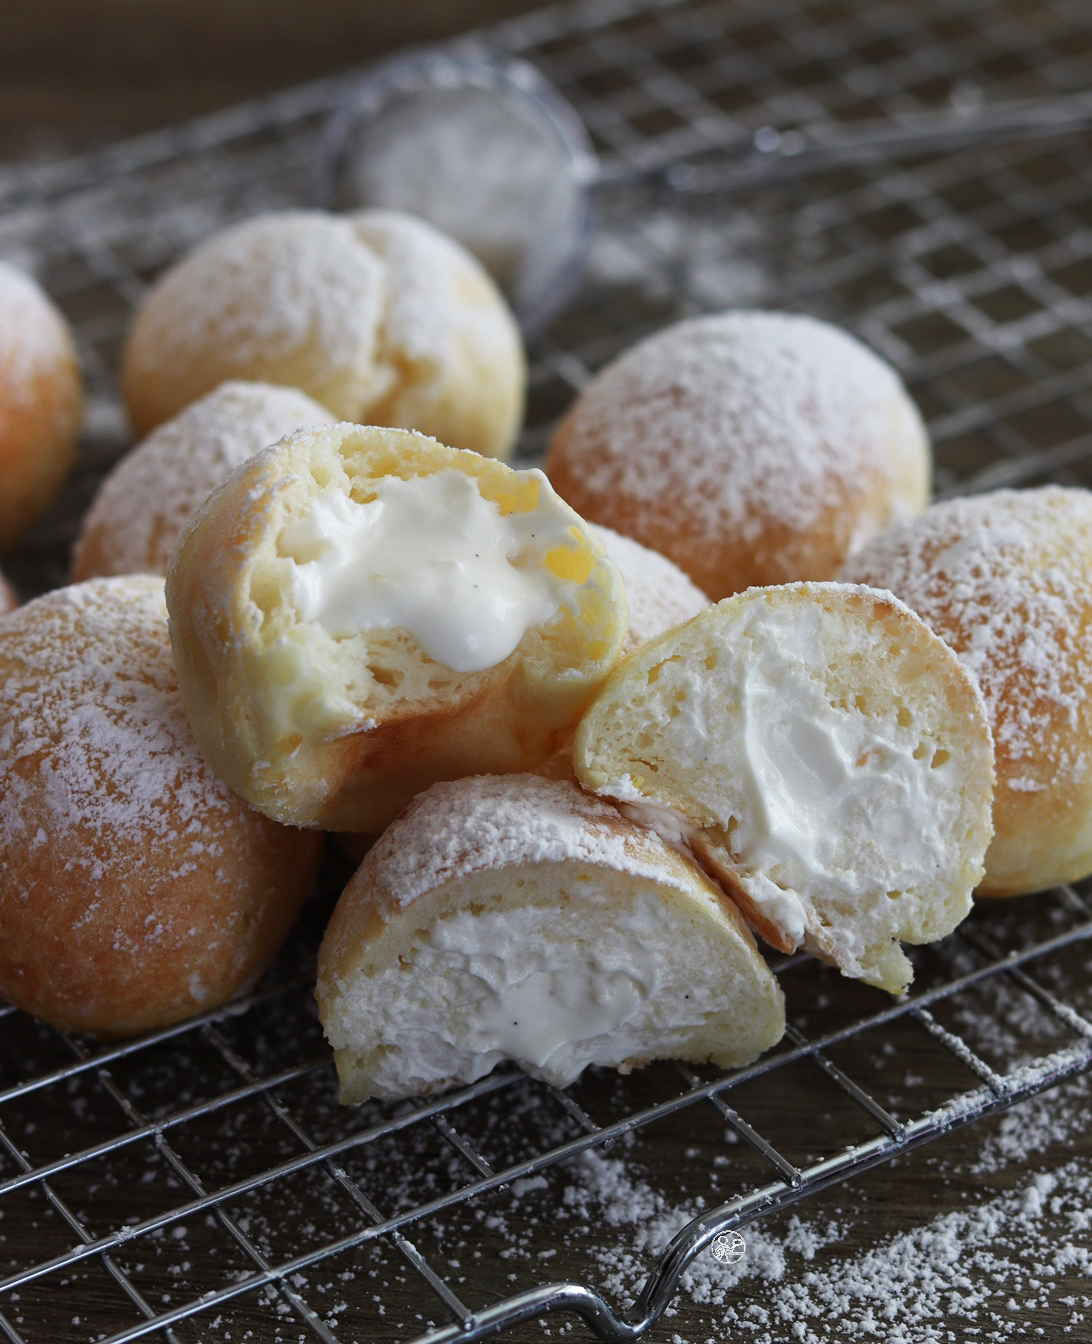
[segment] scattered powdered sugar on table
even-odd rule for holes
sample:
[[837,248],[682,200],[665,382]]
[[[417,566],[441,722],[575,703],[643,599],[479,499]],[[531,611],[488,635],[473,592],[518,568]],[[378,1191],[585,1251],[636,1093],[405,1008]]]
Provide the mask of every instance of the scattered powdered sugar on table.
[[[1087,1338],[1092,1320],[1092,1159],[1084,1156],[1031,1174],[977,1206],[945,1212],[921,1226],[880,1239],[871,1248],[851,1256],[824,1256],[822,1267],[810,1267],[820,1251],[835,1245],[848,1231],[845,1219],[792,1214],[773,1228],[760,1221],[743,1228],[747,1251],[737,1264],[721,1263],[707,1249],[697,1256],[681,1279],[681,1293],[666,1317],[695,1319],[690,1307],[711,1308],[702,1334],[671,1335],[680,1344],[747,1339],[756,1344],[836,1344],[879,1339],[886,1344],[930,1344],[974,1338],[997,1341],[1024,1336],[1027,1314],[1062,1307],[1066,1337]],[[565,1210],[600,1229],[602,1246],[595,1254],[602,1276],[600,1286],[612,1302],[632,1300],[643,1285],[651,1263],[681,1227],[702,1211],[700,1200],[675,1204],[653,1189],[621,1158],[588,1152],[575,1165],[579,1176],[566,1193]],[[927,1159],[926,1182],[945,1182],[959,1175],[993,1175],[1087,1129],[1092,1080],[1086,1075],[1008,1111],[963,1172],[946,1170],[943,1156]],[[1057,1281],[1088,1280],[1090,1292],[1058,1300]]]

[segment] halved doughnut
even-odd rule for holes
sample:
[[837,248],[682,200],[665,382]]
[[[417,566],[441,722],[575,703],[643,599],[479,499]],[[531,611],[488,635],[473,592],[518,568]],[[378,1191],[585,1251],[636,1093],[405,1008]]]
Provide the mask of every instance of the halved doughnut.
[[625,633],[625,600],[620,575],[577,515],[555,495],[540,471],[521,472],[406,431],[343,425],[299,432],[246,462],[207,500],[177,543],[168,569],[167,598],[180,685],[199,744],[222,777],[256,807],[278,820],[333,830],[378,832],[419,792],[438,779],[530,769],[563,743],[616,660]]
[[738,913],[696,866],[606,804],[566,783],[516,775],[465,779],[430,787],[380,838],[340,898],[320,951],[317,992],[321,1022],[335,1051],[343,1102],[411,1097],[479,1078],[507,1058],[552,1084],[567,1085],[590,1063],[628,1070],[658,1058],[678,1058],[730,1068],[748,1063],[779,1039],[785,1027],[782,994]]
[[575,733],[574,764],[579,780],[691,851],[721,881],[760,936],[786,952],[803,946],[854,976],[896,992],[908,984],[912,970],[898,943],[926,943],[951,931],[968,912],[989,837],[993,775],[991,737],[980,692],[948,647],[890,593],[824,582],[755,589],[725,600],[631,654],[605,685]]

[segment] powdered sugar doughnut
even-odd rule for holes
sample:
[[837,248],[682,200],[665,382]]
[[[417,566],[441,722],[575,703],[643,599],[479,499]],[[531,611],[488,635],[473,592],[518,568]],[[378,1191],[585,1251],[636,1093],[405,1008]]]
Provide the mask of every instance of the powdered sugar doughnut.
[[83,522],[74,553],[73,577],[76,581],[97,576],[143,572],[165,574],[169,551],[189,518],[213,488],[251,456],[300,427],[333,423],[333,417],[324,407],[296,389],[235,381],[223,384],[160,427],[120,461],[103,482]]
[[709,605],[709,599],[678,566],[659,553],[607,527],[591,525],[589,530],[598,538],[622,575],[628,607],[627,633],[623,647],[623,653],[691,617]]
[[782,993],[737,912],[699,869],[660,840],[570,784],[513,774],[470,778],[431,787],[381,837],[341,896],[320,951],[316,996],[324,1028],[334,1048],[343,1101],[414,1096],[480,1077],[508,1057],[547,1082],[566,1086],[590,1063],[629,1070],[662,1057],[734,1067],[745,1064],[778,1041],[785,1027]]
[[416,429],[452,445],[503,458],[509,454],[522,416],[524,361],[518,330],[498,290],[478,263],[456,243],[419,219],[376,209],[341,218],[314,211],[285,211],[259,216],[218,234],[172,268],[157,282],[137,313],[124,355],[123,385],[134,432],[145,433],[227,378],[257,380],[301,388],[342,420]]
[[0,262],[0,550],[10,547],[26,533],[47,508],[75,461],[77,436],[82,418],[82,388],[72,337],[64,318],[34,281],[9,265]]
[[112,1038],[163,1025],[219,1004],[256,978],[276,952],[312,882],[318,855],[318,837],[278,826],[255,812],[218,780],[197,750],[179,697],[170,652],[162,581],[149,575],[96,580],[53,592],[22,607],[0,623],[0,775],[0,995],[55,1024]]
[[642,342],[598,374],[561,423],[548,450],[545,470],[556,488],[583,516],[633,537],[672,559],[714,600],[751,586],[833,577],[846,556],[889,523],[920,511],[929,496],[930,448],[920,416],[892,368],[844,331],[808,317],[764,312],[733,312],[682,321]]
[[993,808],[994,836],[986,856],[980,895],[1011,895],[1079,879],[1092,870],[1092,493],[1053,486],[1023,491],[1003,491],[934,505],[918,518],[871,541],[844,569],[847,578],[888,588],[915,610],[954,650],[982,687],[994,737],[997,779]]

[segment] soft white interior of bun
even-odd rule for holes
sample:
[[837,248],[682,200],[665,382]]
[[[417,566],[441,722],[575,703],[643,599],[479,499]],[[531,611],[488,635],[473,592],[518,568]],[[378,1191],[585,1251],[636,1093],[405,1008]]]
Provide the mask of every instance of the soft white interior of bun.
[[344,1100],[400,1098],[475,1079],[512,1058],[534,1075],[559,1085],[570,1083],[590,1063],[627,1068],[655,1058],[711,1059],[725,1068],[747,1062],[778,1039],[783,1028],[782,1000],[772,977],[709,890],[696,881],[688,892],[651,879],[572,861],[494,870],[454,879],[394,915],[375,946],[364,947],[356,973],[342,974],[323,1002],[322,1021],[336,1056]]
[[988,836],[989,740],[973,685],[963,678],[964,715],[959,714],[960,671],[938,640],[930,652],[931,635],[903,609],[874,602],[879,594],[828,585],[797,585],[779,589],[755,589],[730,599],[633,654],[606,687],[577,732],[575,757],[579,776],[605,795],[668,805],[688,820],[694,849],[778,929],[786,945],[816,949],[851,974],[897,990],[909,982],[910,966],[896,943],[928,941],[951,929],[967,912]]

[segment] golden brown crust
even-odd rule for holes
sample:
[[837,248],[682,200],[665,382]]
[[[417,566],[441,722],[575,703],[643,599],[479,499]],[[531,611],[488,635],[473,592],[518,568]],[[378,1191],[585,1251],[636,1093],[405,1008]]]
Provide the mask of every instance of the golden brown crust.
[[993,806],[994,833],[978,895],[1009,896],[1079,879],[1092,872],[1092,547],[1092,494],[1083,489],[1050,487],[1023,491],[1000,491],[934,505],[918,518],[875,539],[845,566],[846,577],[890,588],[948,644],[981,685],[994,737],[997,777]]
[[912,977],[899,942],[924,943],[948,933],[967,913],[989,839],[993,752],[985,708],[976,684],[942,640],[889,593],[830,583],[758,588],[730,597],[640,648],[622,661],[578,726],[573,753],[577,778],[646,823],[673,832],[717,878],[763,938],[786,953],[801,947],[837,964],[843,972],[899,993]]
[[378,209],[340,217],[316,211],[284,211],[258,216],[214,236],[161,276],[137,312],[123,352],[122,385],[133,431],[142,436],[227,379],[257,380],[299,388],[344,420],[417,429],[456,446],[503,459],[510,454],[522,419],[526,367],[519,332],[502,296],[475,260],[456,243],[421,220]]
[[255,980],[275,954],[313,881],[320,838],[277,826],[230,793],[200,757],[185,721],[171,662],[161,580],[134,576],[75,585],[29,603],[0,623],[0,676],[7,690],[0,708],[0,768],[7,784],[0,805],[0,994],[56,1025],[110,1038],[152,1029],[217,1006]]
[[77,437],[83,416],[83,392],[74,345],[65,320],[40,289],[25,276],[0,263],[0,551],[11,547],[30,529],[47,508],[75,462]]
[[288,594],[288,563],[277,550],[284,522],[309,505],[319,476],[360,492],[383,475],[415,476],[456,469],[474,479],[485,499],[523,498],[520,508],[531,509],[539,488],[490,458],[458,452],[406,431],[344,425],[294,436],[250,461],[211,496],[179,540],[168,569],[167,588],[172,638],[182,691],[201,748],[223,779],[261,810],[281,821],[333,830],[379,831],[422,789],[440,778],[530,769],[560,746],[616,658],[624,633],[624,596],[617,572],[573,515],[574,541],[592,571],[578,598],[578,616],[561,610],[547,624],[529,629],[513,652],[495,667],[459,674],[428,658],[403,630],[369,632],[337,641],[298,616]]
[[930,470],[929,444],[921,420],[892,369],[843,331],[809,319],[774,313],[742,312],[709,316],[675,324],[631,349],[596,377],[561,422],[548,448],[545,469],[558,492],[589,520],[614,529],[668,556],[714,601],[751,586],[834,578],[845,556],[891,521],[918,512],[927,501]]

